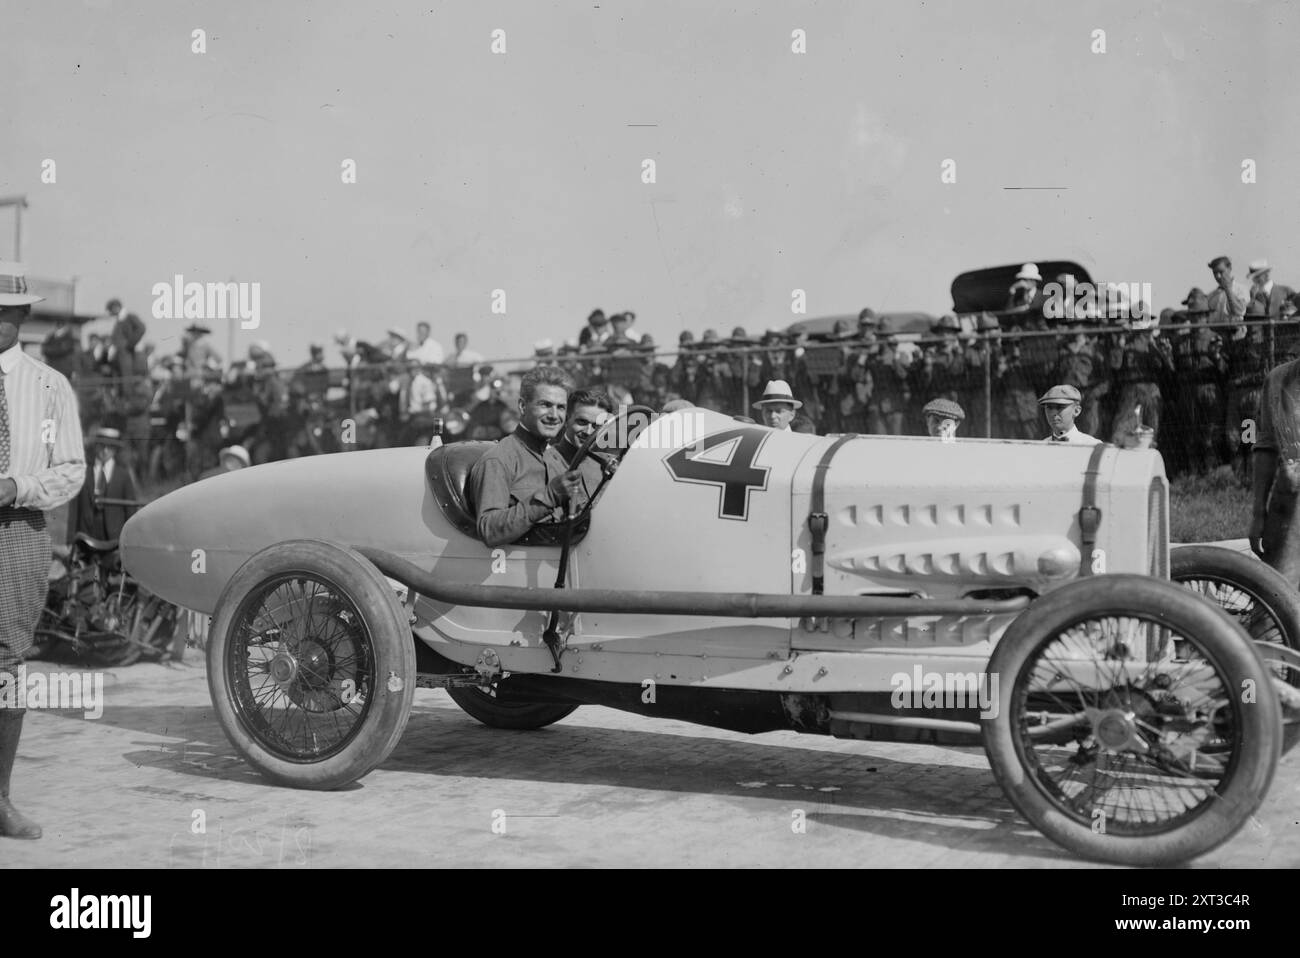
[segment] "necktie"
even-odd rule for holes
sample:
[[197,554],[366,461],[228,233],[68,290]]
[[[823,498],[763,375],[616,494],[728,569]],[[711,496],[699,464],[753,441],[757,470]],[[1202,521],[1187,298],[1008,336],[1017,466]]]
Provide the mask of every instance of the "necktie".
[[96,463],[95,470],[94,497],[98,499],[103,497],[105,489],[104,471],[102,463]]
[[11,454],[10,439],[10,427],[8,407],[3,374],[0,371],[0,473],[7,473],[10,467]]

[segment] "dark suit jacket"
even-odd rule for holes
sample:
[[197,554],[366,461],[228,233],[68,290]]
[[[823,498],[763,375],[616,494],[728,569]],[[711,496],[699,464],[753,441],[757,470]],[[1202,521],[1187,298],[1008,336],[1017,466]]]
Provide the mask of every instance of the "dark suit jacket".
[[1294,290],[1282,284],[1275,282],[1267,298],[1261,295],[1256,294],[1253,298],[1264,306],[1267,315],[1275,318],[1279,317],[1283,303],[1294,295]]
[[[94,500],[95,472],[93,453],[87,452],[86,478],[78,495],[72,502],[68,525],[70,542],[77,532],[84,532],[96,538],[114,540],[118,538],[128,518],[135,510],[130,507],[116,505],[96,506]],[[103,494],[107,499],[138,499],[138,486],[133,472],[118,455]]]

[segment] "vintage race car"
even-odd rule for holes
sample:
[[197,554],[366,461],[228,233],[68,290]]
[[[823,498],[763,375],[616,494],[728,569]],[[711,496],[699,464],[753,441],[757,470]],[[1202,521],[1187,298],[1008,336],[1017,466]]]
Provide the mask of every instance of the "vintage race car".
[[[346,786],[384,761],[404,731],[417,685],[443,687],[468,714],[496,728],[540,729],[588,703],[752,733],[781,729],[853,737],[983,744],[996,777],[1017,809],[1052,839],[1083,856],[1116,863],[1167,864],[1200,855],[1228,839],[1261,803],[1282,749],[1283,725],[1278,690],[1292,674],[1297,609],[1249,567],[1213,568],[1202,556],[1182,564],[1182,578],[1234,601],[1210,602],[1169,580],[1168,493],[1161,460],[1155,451],[1007,441],[811,435],[777,431],[694,408],[657,418],[634,406],[612,419],[576,456],[606,456],[605,483],[564,535],[492,549],[478,539],[465,481],[487,442],[345,453],[253,467],[186,486],[139,511],[121,534],[124,563],[145,586],[177,605],[214,614],[208,645],[209,689],[224,731],[248,762],[277,784],[322,789]],[[1278,655],[1271,668],[1242,624]]]

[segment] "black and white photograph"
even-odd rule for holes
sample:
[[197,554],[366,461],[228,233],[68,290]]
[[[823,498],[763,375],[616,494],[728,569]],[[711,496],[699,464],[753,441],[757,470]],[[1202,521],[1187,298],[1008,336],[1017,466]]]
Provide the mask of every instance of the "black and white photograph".
[[[1090,929],[1241,933],[1260,904],[1232,875],[1300,865],[1300,458],[1300,95],[1294,50],[1300,7],[1278,0],[1208,2],[453,0],[7,0],[0,166],[0,865],[62,888],[36,924],[150,937],[148,895],[113,897],[99,870],[157,873],[369,869],[875,869],[923,882],[946,869],[1088,874]],[[1175,867],[1192,895],[1143,875]]]

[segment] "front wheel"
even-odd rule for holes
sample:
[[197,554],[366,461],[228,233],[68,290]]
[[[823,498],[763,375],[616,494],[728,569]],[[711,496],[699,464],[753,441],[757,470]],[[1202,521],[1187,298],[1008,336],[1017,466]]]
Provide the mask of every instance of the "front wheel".
[[453,687],[447,689],[449,695],[462,710],[483,724],[494,728],[518,730],[536,730],[555,723],[566,717],[579,707],[575,704],[500,701],[494,696],[476,687]]
[[336,789],[356,781],[384,761],[396,745],[408,721],[415,688],[415,651],[406,616],[388,582],[371,563],[350,548],[315,540],[295,540],[276,544],[253,555],[235,574],[220,597],[210,631],[207,659],[210,694],[224,732],[247,762],[276,784],[309,789]]
[[1259,806],[1275,771],[1281,743],[1279,708],[1269,672],[1245,634],[1222,611],[1178,585],[1138,575],[1102,575],[1075,581],[1040,599],[1014,621],[998,643],[989,664],[990,678],[998,680],[997,711],[982,721],[984,743],[995,776],[1016,808],[1051,840],[1087,858],[1128,865],[1169,866],[1206,853],[1230,838]]

